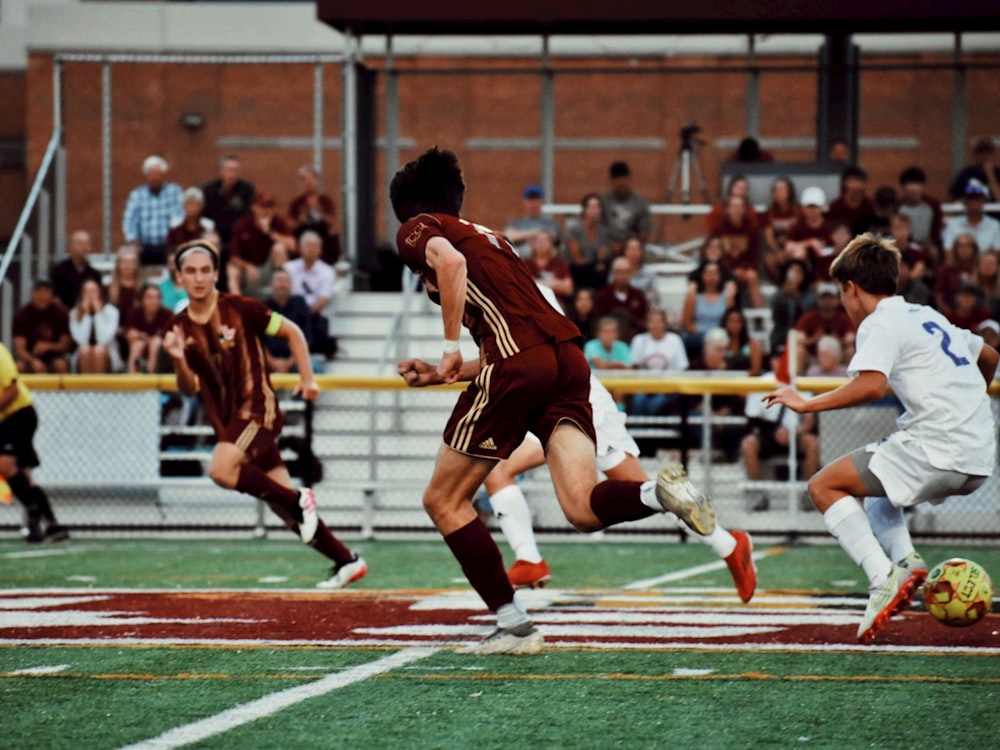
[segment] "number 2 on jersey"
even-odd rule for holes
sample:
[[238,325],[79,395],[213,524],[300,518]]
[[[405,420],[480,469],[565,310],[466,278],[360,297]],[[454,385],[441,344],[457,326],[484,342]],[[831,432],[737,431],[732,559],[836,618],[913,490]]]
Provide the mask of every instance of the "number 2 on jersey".
[[941,343],[941,348],[948,357],[950,357],[957,367],[971,364],[967,358],[957,355],[950,350],[951,338],[947,332],[937,323],[933,321],[928,321],[923,323],[923,327],[929,334],[934,335],[935,331],[940,332],[942,336]]

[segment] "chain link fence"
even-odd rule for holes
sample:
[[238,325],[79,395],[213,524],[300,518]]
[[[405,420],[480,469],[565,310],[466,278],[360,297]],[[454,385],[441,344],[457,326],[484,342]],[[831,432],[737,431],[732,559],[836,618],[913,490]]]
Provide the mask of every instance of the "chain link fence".
[[[26,377],[35,394],[40,424],[35,443],[42,462],[34,477],[48,490],[60,521],[76,532],[146,534],[168,532],[267,534],[283,527],[255,498],[216,487],[206,475],[213,439],[197,399],[182,398],[169,376]],[[313,407],[291,398],[294,376],[275,377],[287,419],[280,448],[295,477],[314,484],[322,516],[335,531],[367,537],[433,533],[433,527],[422,508],[422,496],[441,443],[441,432],[458,392],[458,388],[407,389],[398,378],[319,376],[323,394]],[[755,393],[773,388],[773,381],[742,377],[617,378],[604,381],[618,393],[662,392],[680,396],[677,412],[663,417],[629,417],[629,426],[643,450],[642,462],[652,477],[667,458],[683,459],[694,482],[711,493],[723,525],[781,537],[827,535],[821,518],[806,500],[802,458],[778,451],[763,458],[760,479],[750,479],[739,446],[750,424],[739,406]],[[982,540],[1000,537],[1000,475],[995,474],[977,493],[936,506],[922,505],[907,514],[915,535]],[[817,428],[820,465],[892,431],[899,407],[890,399],[875,405],[819,415]],[[520,478],[539,532],[574,532],[562,516],[544,465]],[[657,517],[608,530],[610,535],[677,535],[677,527],[668,519]],[[20,505],[0,506],[0,533],[16,535],[24,523]],[[799,388],[819,393],[839,384],[837,379],[800,379]],[[1000,389],[993,387],[993,417],[1000,418]],[[728,414],[718,413],[725,402],[733,407]]]

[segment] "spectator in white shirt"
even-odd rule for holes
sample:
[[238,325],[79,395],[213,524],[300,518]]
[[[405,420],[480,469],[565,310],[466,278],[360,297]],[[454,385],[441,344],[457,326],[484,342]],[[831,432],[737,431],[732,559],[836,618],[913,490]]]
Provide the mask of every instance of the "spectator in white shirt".
[[[689,365],[684,343],[679,335],[667,329],[667,312],[655,307],[646,315],[647,332],[637,334],[631,341],[631,351],[633,364],[637,369],[662,372],[686,370]],[[676,394],[662,393],[638,393],[633,396],[631,410],[633,414],[650,416],[666,414],[670,406],[677,398]]]
[[946,223],[943,234],[943,243],[945,248],[951,248],[956,238],[963,234],[970,234],[976,239],[980,252],[1000,251],[1000,222],[984,213],[984,209],[988,194],[988,188],[976,179],[969,179],[962,200],[966,213],[949,219]]
[[283,267],[291,275],[292,295],[301,295],[306,301],[311,312],[310,350],[314,353],[321,353],[331,358],[336,347],[335,342],[329,335],[329,320],[322,312],[334,296],[336,284],[336,271],[332,266],[321,259],[323,248],[323,238],[317,233],[310,230],[301,234],[298,241],[300,257],[285,263]]

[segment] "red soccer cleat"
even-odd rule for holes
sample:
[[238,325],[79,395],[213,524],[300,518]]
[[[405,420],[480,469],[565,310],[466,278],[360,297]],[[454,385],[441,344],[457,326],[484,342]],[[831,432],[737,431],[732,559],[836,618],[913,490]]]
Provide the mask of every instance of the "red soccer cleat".
[[739,596],[744,603],[749,602],[754,594],[757,581],[757,572],[755,563],[753,559],[753,547],[752,540],[749,534],[743,531],[731,531],[732,536],[736,539],[736,546],[734,550],[725,560],[733,579]]
[[551,578],[550,568],[544,560],[534,563],[518,559],[507,572],[511,584],[516,588],[540,588],[545,586]]

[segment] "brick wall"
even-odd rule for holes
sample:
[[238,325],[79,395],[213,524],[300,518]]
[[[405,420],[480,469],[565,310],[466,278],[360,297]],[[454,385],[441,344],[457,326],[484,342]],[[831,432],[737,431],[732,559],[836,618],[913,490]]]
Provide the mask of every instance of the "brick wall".
[[[156,152],[171,164],[170,178],[186,186],[213,178],[218,157],[231,150],[239,151],[248,177],[286,202],[295,194],[297,166],[311,161],[311,149],[231,148],[219,145],[219,139],[239,137],[312,137],[312,66],[121,64],[113,66],[113,247],[121,241],[120,219],[128,192],[141,182],[141,161]],[[664,139],[663,149],[559,148],[555,156],[555,202],[576,203],[585,192],[605,189],[608,163],[620,158],[631,162],[636,190],[657,202],[663,199],[677,153],[679,129],[691,120],[701,125],[709,142],[700,155],[712,193],[718,191],[718,169],[728,150],[714,146],[714,139],[744,136],[746,74],[714,70],[733,58],[700,58],[623,61],[556,61],[573,70],[555,74],[556,137],[570,139],[621,138]],[[462,158],[469,187],[465,212],[483,222],[497,227],[519,211],[521,187],[540,180],[540,153],[530,148],[467,148],[467,138],[537,139],[540,128],[540,84],[534,63],[524,59],[422,59],[397,61],[406,71],[400,77],[401,135],[416,144],[401,153],[404,160],[435,144],[454,148]],[[917,69],[862,72],[860,136],[916,138],[916,148],[862,149],[860,162],[871,174],[870,188],[895,183],[900,169],[918,163],[928,171],[931,194],[942,196],[950,175],[952,71]],[[69,229],[88,228],[101,245],[101,70],[98,64],[74,63],[65,65],[64,106],[69,177]],[[762,137],[810,137],[815,133],[816,101],[814,70],[762,74],[760,129]],[[51,131],[52,56],[32,54],[27,73],[27,130],[30,169],[36,169]],[[997,132],[1000,110],[995,68],[968,72],[968,138]],[[325,136],[340,134],[340,68],[331,64],[325,68]],[[323,163],[328,191],[339,197],[340,152],[328,148]],[[700,220],[671,219],[665,230],[671,241],[700,234]],[[813,149],[772,149],[780,160],[811,160]],[[203,114],[206,126],[192,133],[178,122],[186,111]],[[762,64],[815,65],[812,57],[768,59]],[[499,71],[490,73],[411,73],[443,68]],[[386,200],[379,197],[377,234],[381,237]],[[390,165],[378,160],[379,196]],[[911,63],[946,62],[944,58],[928,55],[909,58]],[[997,64],[1000,55],[977,58]],[[865,57],[866,66],[887,61]],[[378,69],[382,60],[367,61]],[[642,74],[653,65],[661,70]]]

